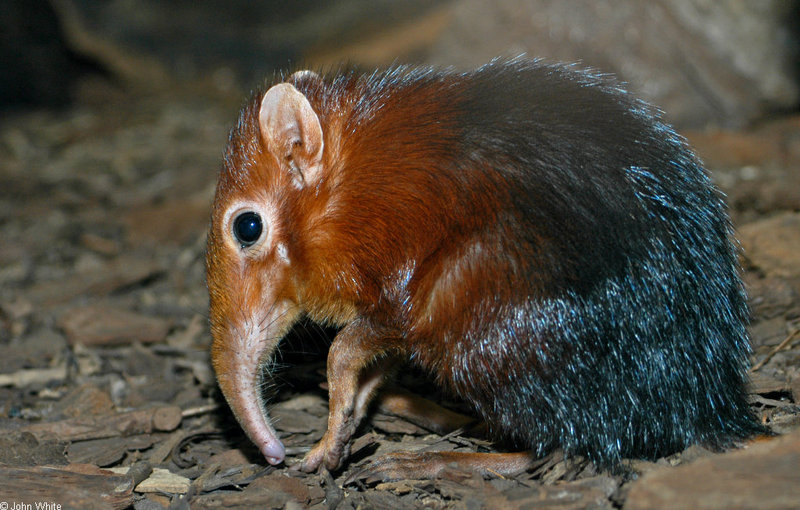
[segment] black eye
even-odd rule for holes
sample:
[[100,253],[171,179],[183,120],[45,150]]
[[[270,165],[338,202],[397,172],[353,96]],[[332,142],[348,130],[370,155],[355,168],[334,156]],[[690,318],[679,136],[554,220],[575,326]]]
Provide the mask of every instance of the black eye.
[[263,229],[261,217],[256,212],[244,212],[235,218],[233,225],[233,232],[235,237],[242,247],[252,246],[260,237]]

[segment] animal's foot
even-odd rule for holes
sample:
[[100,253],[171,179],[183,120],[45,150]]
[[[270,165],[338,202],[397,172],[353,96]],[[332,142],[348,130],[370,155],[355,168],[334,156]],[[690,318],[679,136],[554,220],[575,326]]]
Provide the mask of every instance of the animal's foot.
[[457,469],[467,471],[474,471],[488,477],[507,476],[512,476],[526,470],[533,464],[533,459],[528,452],[510,453],[433,452],[395,452],[383,456],[348,477],[344,485],[360,480],[370,483],[393,481],[407,479],[433,479],[440,475],[444,469],[451,465]]
[[361,480],[369,484],[407,479],[431,479],[436,477],[446,465],[437,452],[420,453],[408,452],[396,452],[381,456],[378,460],[369,463],[347,478],[344,483],[346,485]]
[[325,468],[329,471],[335,471],[339,469],[350,454],[350,441],[354,427],[349,426],[350,421],[347,421],[345,426],[337,427],[335,431],[328,430],[323,437],[306,455],[299,465],[300,470],[306,472],[312,472],[317,470],[321,467]]

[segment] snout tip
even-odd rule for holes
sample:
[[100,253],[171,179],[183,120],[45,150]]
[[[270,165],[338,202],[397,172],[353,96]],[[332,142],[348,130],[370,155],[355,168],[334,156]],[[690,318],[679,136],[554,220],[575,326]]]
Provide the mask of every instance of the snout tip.
[[261,448],[261,452],[264,456],[269,464],[276,465],[282,463],[285,457],[285,450],[283,444],[279,441],[275,441],[263,445]]

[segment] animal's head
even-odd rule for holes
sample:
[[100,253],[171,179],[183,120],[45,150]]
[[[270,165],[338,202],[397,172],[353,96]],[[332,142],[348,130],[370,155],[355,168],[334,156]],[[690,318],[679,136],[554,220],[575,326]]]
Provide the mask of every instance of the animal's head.
[[[284,456],[284,449],[267,417],[262,394],[263,374],[269,372],[277,344],[304,310],[301,272],[306,254],[300,245],[316,214],[316,204],[324,204],[318,185],[322,176],[324,144],[320,119],[305,96],[291,83],[279,83],[244,109],[238,124],[231,133],[215,197],[207,251],[207,279],[210,296],[210,316],[213,338],[212,359],[221,389],[242,426],[270,463],[279,464]],[[292,81],[320,79],[311,72],[292,76]]]

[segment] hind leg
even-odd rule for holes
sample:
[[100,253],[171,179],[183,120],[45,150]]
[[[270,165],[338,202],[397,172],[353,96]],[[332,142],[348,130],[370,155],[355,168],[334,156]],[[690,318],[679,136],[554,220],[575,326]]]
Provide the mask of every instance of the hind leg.
[[447,434],[459,429],[467,430],[476,425],[476,419],[450,410],[441,406],[435,402],[406,390],[392,386],[381,391],[376,400],[376,404],[381,412],[402,418],[429,431],[441,434]]
[[528,452],[504,453],[442,452],[396,452],[381,457],[347,479],[346,484],[361,479],[371,482],[380,481],[389,481],[407,479],[435,479],[448,465],[454,465],[458,468],[475,471],[485,476],[492,476],[499,477],[516,475],[534,466],[536,459]]

